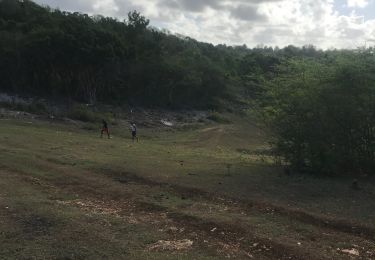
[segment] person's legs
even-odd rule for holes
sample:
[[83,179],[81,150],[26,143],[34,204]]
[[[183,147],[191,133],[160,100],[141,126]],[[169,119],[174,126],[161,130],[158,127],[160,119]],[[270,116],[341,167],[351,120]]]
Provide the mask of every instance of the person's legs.
[[109,140],[110,138],[110,134],[108,129],[107,128],[103,128],[101,131],[101,136],[99,137],[103,138],[103,134],[105,131],[108,137]]

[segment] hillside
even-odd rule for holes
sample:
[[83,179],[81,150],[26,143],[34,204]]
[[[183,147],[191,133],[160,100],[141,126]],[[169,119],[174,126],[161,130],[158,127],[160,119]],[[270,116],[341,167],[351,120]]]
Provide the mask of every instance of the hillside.
[[267,76],[281,60],[294,56],[318,57],[324,54],[311,46],[300,48],[290,46],[283,49],[263,48],[248,49],[244,46],[233,47],[199,42],[190,38],[169,34],[149,26],[149,20],[136,11],[129,13],[127,21],[120,21],[114,18],[61,11],[39,6],[31,1],[3,0],[0,4],[0,90],[4,92],[64,100],[71,100],[87,103],[128,104],[152,107],[187,108],[221,108],[228,103],[247,102],[247,98],[252,97],[257,94],[261,78]]
[[[0,259],[318,259],[375,259],[375,51],[372,47],[349,50],[319,50],[313,46],[261,47],[214,45],[152,27],[149,20],[137,11],[129,12],[126,20],[62,11],[40,6],[29,0],[0,0]],[[137,129],[138,139],[132,139],[130,124]],[[103,131],[111,133],[102,138]]]
[[373,259],[375,255],[375,229],[373,203],[375,188],[373,184],[360,182],[361,191],[351,189],[351,179],[320,179],[307,176],[302,177],[285,175],[280,168],[274,166],[269,158],[259,152],[267,147],[262,141],[264,137],[255,126],[242,118],[231,118],[235,124],[211,124],[192,129],[171,130],[167,127],[140,128],[140,143],[133,143],[121,126],[112,126],[113,139],[99,139],[98,132],[79,129],[73,124],[50,122],[43,120],[2,118],[0,122],[1,141],[0,146],[0,197],[0,240],[2,247],[0,258],[76,259],[81,258],[152,259],[338,259]]

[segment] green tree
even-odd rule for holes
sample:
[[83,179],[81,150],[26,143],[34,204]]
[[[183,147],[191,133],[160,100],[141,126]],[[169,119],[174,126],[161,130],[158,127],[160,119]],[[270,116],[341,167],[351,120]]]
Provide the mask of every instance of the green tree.
[[277,151],[285,160],[287,164],[297,171],[306,171],[324,174],[338,174],[366,172],[370,174],[375,164],[374,150],[375,146],[374,138],[375,120],[375,91],[373,70],[375,70],[374,55],[369,52],[359,54],[341,55],[335,58],[335,62],[328,65],[314,60],[292,60],[280,67],[279,73],[283,76],[275,78],[268,87],[267,94],[263,100],[263,114],[274,134],[275,139],[274,144]]

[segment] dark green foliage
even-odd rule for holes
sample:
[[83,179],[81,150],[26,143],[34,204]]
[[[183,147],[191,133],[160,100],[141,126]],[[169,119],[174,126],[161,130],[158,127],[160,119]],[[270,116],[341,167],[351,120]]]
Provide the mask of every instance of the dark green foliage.
[[35,101],[28,105],[28,112],[30,112],[36,114],[48,114],[48,108],[45,103],[44,103],[40,101]]
[[[217,111],[242,111],[258,103],[262,115],[274,135],[275,153],[293,169],[299,172],[306,171],[323,174],[366,173],[372,174],[375,167],[375,61],[373,49],[353,51],[321,51],[312,46],[299,48],[291,45],[282,49],[266,47],[249,49],[245,46],[234,47],[202,43],[190,38],[172,35],[149,27],[149,20],[136,11],[130,12],[126,21],[122,22],[112,18],[60,11],[41,7],[29,0],[0,0],[0,91],[22,95],[62,99],[84,103],[103,103],[115,105],[127,104],[154,107],[181,108],[208,108]],[[68,114],[72,118],[94,123],[102,118],[84,106],[74,106]],[[40,104],[32,104],[20,109],[43,114],[46,110]],[[220,123],[229,123],[227,119],[216,113],[212,113],[209,118]]]
[[98,122],[101,120],[99,116],[89,109],[89,108],[84,105],[74,105],[67,114],[67,115],[69,118],[79,120],[85,122]]
[[336,54],[330,53],[328,59],[294,59],[280,66],[279,72],[280,76],[271,81],[263,101],[264,116],[275,135],[275,147],[279,153],[294,170],[325,174],[372,174],[375,166],[375,57],[371,49],[362,53]]
[[35,114],[48,114],[49,112],[47,105],[41,101],[36,100],[30,103],[22,102],[0,102],[0,107],[3,107],[11,110],[27,112]]
[[229,119],[217,112],[211,112],[209,116],[206,118],[209,119],[218,123],[227,124],[231,123],[231,121]]
[[0,6],[0,89],[6,92],[52,98],[62,98],[88,103],[100,102],[113,104],[126,103],[148,106],[179,107],[209,107],[214,106],[217,98],[228,96],[228,86],[230,81],[228,71],[229,67],[225,67],[226,54],[222,54],[212,45],[197,42],[193,40],[165,34],[148,27],[149,21],[136,11],[129,13],[127,21],[121,22],[114,19],[98,16],[91,17],[85,14],[64,12],[41,7],[30,1],[2,0]]
[[149,27],[149,20],[136,11],[130,12],[126,21],[121,22],[113,18],[60,11],[42,7],[29,0],[1,0],[0,5],[0,91],[25,95],[72,100],[84,103],[96,103],[123,104],[177,108],[203,108],[220,109],[225,102],[233,102],[245,98],[255,98],[262,94],[261,86],[267,77],[275,71],[275,67],[284,59],[293,56],[313,57],[324,55],[312,47],[299,48],[292,46],[280,50],[267,47],[250,49],[245,46],[230,47],[223,45],[215,46],[186,37],[172,35]]

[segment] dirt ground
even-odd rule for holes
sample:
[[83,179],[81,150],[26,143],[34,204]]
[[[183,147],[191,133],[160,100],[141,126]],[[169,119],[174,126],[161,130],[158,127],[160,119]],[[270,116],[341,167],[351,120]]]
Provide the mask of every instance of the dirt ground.
[[[237,151],[242,146],[241,136],[256,138],[256,133],[226,134],[233,126],[210,126],[202,129],[184,130],[169,132],[147,130],[138,145],[123,137],[109,140],[99,139],[97,134],[63,124],[35,120],[13,119],[2,119],[0,123],[0,239],[1,245],[0,258],[9,259],[229,259],[375,259],[375,228],[371,221],[375,210],[372,183],[355,193],[343,185],[335,186],[328,180],[304,179],[303,183],[290,177],[279,176],[279,172],[257,158],[247,156]],[[316,206],[309,194],[314,187],[323,187],[326,191],[317,199],[322,207]],[[259,149],[261,144],[254,139],[245,149]],[[342,192],[351,200],[341,201],[331,197]],[[248,185],[242,171],[246,172],[254,184]],[[301,198],[291,199],[291,194],[298,191]],[[272,169],[271,174],[264,169]],[[284,181],[290,184],[279,184]]]

